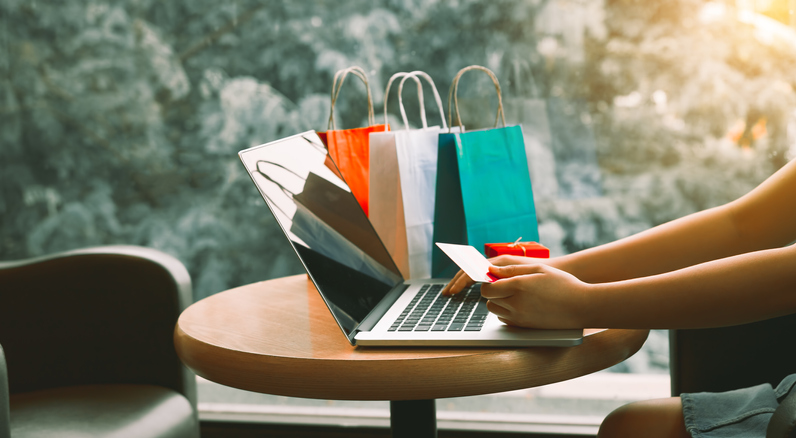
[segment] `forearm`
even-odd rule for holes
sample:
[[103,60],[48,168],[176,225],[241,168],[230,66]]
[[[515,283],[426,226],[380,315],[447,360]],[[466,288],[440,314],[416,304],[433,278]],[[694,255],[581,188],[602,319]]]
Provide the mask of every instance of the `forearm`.
[[616,242],[551,260],[550,265],[569,272],[583,281],[591,283],[614,281],[658,274],[705,262],[748,252],[784,246],[796,239],[796,176],[796,160],[789,163],[745,196],[729,204],[687,216]]
[[658,274],[733,255],[743,252],[742,246],[737,238],[737,231],[726,211],[726,206],[693,214],[614,242],[550,260],[549,264],[572,274],[587,283],[598,283],[623,280]]
[[665,329],[715,327],[745,323],[779,316],[796,312],[796,246],[777,249],[759,251],[713,261],[658,275],[615,282],[590,285],[587,303],[583,311],[583,326],[590,327]]

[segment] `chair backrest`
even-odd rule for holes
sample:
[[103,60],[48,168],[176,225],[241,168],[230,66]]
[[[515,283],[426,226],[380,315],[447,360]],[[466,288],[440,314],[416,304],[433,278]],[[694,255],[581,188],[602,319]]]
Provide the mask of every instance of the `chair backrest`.
[[184,266],[174,257],[153,249],[130,246],[111,246],[84,249],[21,261],[0,263],[0,344],[5,349],[9,378],[9,389],[12,394],[61,386],[114,383],[153,384],[173,389],[185,395],[196,406],[195,376],[181,364],[173,345],[173,331],[180,312],[192,301],[190,278]]
[[6,364],[3,350],[0,344],[0,438],[10,438],[10,408],[8,386]]
[[775,386],[786,376],[796,371],[796,349],[792,348],[791,336],[796,335],[796,314],[743,325],[709,329],[670,330],[670,367],[672,396],[676,396],[684,392],[718,392],[752,386],[767,382]]

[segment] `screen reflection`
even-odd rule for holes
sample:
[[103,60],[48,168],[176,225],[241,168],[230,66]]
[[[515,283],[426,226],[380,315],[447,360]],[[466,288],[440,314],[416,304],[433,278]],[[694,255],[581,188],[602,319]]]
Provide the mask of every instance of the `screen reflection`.
[[389,290],[404,280],[361,208],[330,158],[326,149],[314,131],[301,134],[240,152],[240,156],[248,171],[339,324],[348,336]]

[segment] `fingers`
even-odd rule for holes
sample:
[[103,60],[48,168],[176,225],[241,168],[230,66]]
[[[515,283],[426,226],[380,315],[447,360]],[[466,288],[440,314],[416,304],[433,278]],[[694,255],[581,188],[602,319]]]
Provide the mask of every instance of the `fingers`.
[[513,296],[515,294],[515,290],[509,287],[505,287],[505,284],[497,284],[501,282],[500,281],[491,284],[485,283],[481,285],[481,295],[488,300],[492,300],[503,299]]
[[500,321],[507,325],[513,326],[517,325],[511,321],[507,319],[502,317],[498,317],[499,321]]
[[474,284],[474,281],[467,276],[463,271],[459,271],[447,285],[442,289],[441,294],[444,295],[453,295],[458,293]]
[[527,289],[529,284],[526,282],[531,279],[525,279],[526,283],[522,286],[518,283],[509,280],[516,277],[543,273],[547,268],[543,265],[508,265],[510,266],[496,267],[494,266],[489,268],[489,272],[498,278],[497,282],[481,284],[481,295],[489,300],[504,299],[511,297],[522,289]]
[[492,266],[489,268],[489,272],[499,278],[509,278],[521,275],[525,275],[538,273],[542,273],[545,269],[545,265],[539,264],[534,264],[520,265],[514,264],[516,265],[498,266]]
[[498,317],[499,321],[503,322],[505,324],[514,326],[518,324],[516,324],[512,321],[511,316],[512,312],[507,309],[491,300],[487,302],[487,309]]
[[[529,264],[521,265],[516,263],[523,261],[529,261],[534,259],[514,256],[500,256],[490,260],[496,265],[489,267],[489,272],[500,278],[508,278],[520,275],[524,275],[543,272],[545,265],[537,264]],[[459,271],[447,285],[440,291],[444,295],[454,295],[471,286],[476,283],[462,271]]]
[[509,317],[511,314],[511,310],[495,300],[487,300],[487,310],[496,315],[500,317]]
[[490,263],[496,266],[502,266],[522,264],[526,264],[535,263],[537,259],[527,257],[512,255],[507,255],[503,254],[489,259]]

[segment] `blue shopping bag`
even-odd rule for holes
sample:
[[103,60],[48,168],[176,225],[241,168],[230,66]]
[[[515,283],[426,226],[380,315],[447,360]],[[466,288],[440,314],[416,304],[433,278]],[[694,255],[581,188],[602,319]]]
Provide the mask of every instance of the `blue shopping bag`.
[[[454,101],[461,133],[440,133],[434,220],[434,242],[468,244],[483,252],[484,243],[514,242],[519,236],[524,240],[539,241],[537,218],[522,131],[519,125],[506,127],[499,84],[492,71],[480,66],[471,66],[463,69],[454,78],[449,95],[449,119],[451,115],[451,97]],[[495,128],[465,132],[461,125],[456,94],[459,80],[464,73],[471,70],[482,70],[492,78],[498,94],[498,111]],[[437,277],[450,277],[459,269],[436,246],[432,256],[432,276]],[[503,127],[497,128],[499,120],[503,120]]]

